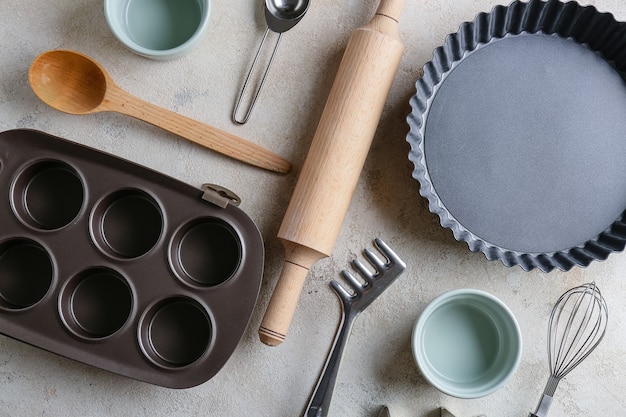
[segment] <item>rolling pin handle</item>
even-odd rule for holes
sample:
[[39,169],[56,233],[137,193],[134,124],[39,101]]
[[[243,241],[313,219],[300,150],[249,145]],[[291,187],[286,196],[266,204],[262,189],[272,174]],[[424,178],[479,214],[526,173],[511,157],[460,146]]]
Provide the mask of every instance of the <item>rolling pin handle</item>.
[[280,276],[273,293],[258,332],[261,342],[269,346],[277,346],[284,341],[294,315],[306,277],[311,267],[319,260],[328,256],[311,248],[286,240],[282,240],[285,251],[285,262]]
[[382,0],[379,4],[377,9],[376,14],[386,16],[398,22],[399,22],[400,16],[405,4],[406,0]]
[[261,342],[269,346],[276,346],[282,343],[285,339],[289,327],[293,318],[300,295],[309,270],[308,268],[289,262],[285,262],[279,279],[275,288],[266,312],[258,332]]

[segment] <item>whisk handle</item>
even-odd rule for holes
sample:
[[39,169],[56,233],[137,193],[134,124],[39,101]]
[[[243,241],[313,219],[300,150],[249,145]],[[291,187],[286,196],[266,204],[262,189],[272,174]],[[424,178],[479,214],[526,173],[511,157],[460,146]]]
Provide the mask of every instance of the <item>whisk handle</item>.
[[529,417],[547,417],[548,411],[553,399],[552,397],[546,394],[543,394],[540,402],[535,413],[531,413],[530,412]]

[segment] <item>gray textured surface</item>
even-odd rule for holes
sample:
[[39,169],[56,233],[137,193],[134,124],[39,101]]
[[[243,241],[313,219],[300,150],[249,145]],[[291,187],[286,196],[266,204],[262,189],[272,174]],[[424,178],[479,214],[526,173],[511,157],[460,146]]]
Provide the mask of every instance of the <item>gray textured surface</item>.
[[594,238],[618,219],[626,206],[626,149],[624,142],[626,123],[621,113],[626,106],[626,89],[621,75],[596,53],[571,40],[549,35],[534,34],[511,37],[494,42],[470,55],[456,66],[441,85],[435,97],[426,123],[424,153],[433,185],[447,210],[468,230],[490,243],[511,250],[530,253],[564,251]]
[[[230,188],[243,198],[242,208],[256,221],[265,239],[267,260],[263,289],[251,324],[230,361],[211,381],[193,389],[178,391],[155,387],[82,365],[4,337],[0,338],[0,416],[297,416],[302,412],[324,362],[339,319],[339,305],[327,284],[377,236],[385,240],[408,264],[408,271],[358,319],[349,342],[334,398],[331,416],[373,416],[387,403],[394,417],[435,417],[443,405],[457,417],[472,417],[483,413],[491,417],[524,416],[536,406],[547,377],[546,326],[551,306],[565,289],[595,279],[608,301],[611,316],[607,336],[595,353],[559,385],[550,417],[620,416],[625,414],[626,333],[621,325],[626,319],[625,254],[613,254],[607,261],[565,273],[525,273],[519,268],[509,269],[468,250],[439,225],[418,193],[407,154],[405,115],[409,112],[408,100],[422,65],[432,57],[432,50],[462,23],[497,3],[485,0],[433,1],[408,1],[399,25],[406,52],[363,173],[332,257],[317,263],[307,281],[288,339],[283,345],[272,349],[259,343],[256,332],[281,266],[284,253],[275,237],[350,32],[370,19],[377,2],[316,0],[301,23],[285,35],[265,89],[250,122],[242,128],[229,122],[233,103],[264,28],[262,1],[213,1],[211,27],[200,47],[184,59],[163,63],[146,60],[124,49],[107,29],[100,0],[50,0],[46,2],[3,0],[0,6],[0,129],[35,128],[110,152],[195,185],[210,181]],[[507,303],[518,318],[524,338],[524,351],[519,371],[502,390],[483,399],[461,400],[445,396],[427,385],[411,359],[409,339],[413,323],[428,302],[444,291],[464,287],[478,288],[492,293]],[[286,177],[267,173],[204,150],[143,123],[114,114],[72,116],[53,111],[37,99],[27,85],[27,68],[38,53],[55,48],[75,49],[97,58],[123,88],[149,101],[245,137],[292,160],[296,169]],[[596,0],[594,4],[626,21],[626,8],[620,0]]]

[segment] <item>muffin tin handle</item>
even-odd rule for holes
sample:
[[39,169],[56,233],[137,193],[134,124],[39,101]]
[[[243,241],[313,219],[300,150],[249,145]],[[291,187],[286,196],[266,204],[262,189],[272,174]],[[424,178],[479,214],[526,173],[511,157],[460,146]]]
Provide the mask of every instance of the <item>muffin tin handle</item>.
[[202,199],[224,209],[230,204],[236,207],[240,205],[241,201],[240,197],[230,190],[224,187],[214,184],[205,183],[201,187],[203,194]]

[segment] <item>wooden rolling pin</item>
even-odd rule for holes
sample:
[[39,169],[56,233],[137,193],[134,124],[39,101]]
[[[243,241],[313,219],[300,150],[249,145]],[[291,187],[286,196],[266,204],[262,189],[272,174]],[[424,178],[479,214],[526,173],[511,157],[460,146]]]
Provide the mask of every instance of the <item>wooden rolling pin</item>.
[[291,322],[309,269],[319,260],[331,255],[334,246],[361,172],[404,51],[398,32],[398,20],[406,0],[382,0],[374,16],[367,25],[354,31],[346,48],[318,126],[278,234],[285,250],[285,263],[259,330],[260,340],[273,347],[283,342]]

